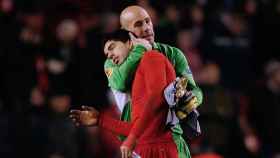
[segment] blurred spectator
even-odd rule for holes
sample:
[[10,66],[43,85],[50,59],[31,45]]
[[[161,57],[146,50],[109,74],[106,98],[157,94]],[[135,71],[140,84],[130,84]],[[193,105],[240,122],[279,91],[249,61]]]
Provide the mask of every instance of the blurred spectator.
[[[206,64],[202,72],[201,81],[200,86],[203,92],[204,96],[204,101],[199,109],[200,113],[200,121],[203,133],[202,138],[199,139],[198,142],[194,142],[191,146],[193,153],[205,153],[210,152],[218,153],[226,157],[230,157],[230,152],[231,140],[235,125],[234,120],[234,115],[235,109],[232,98],[231,99],[230,93],[225,90],[219,83],[220,79],[220,70],[218,65],[211,63]],[[219,136],[217,138],[217,132]]]
[[257,5],[258,5],[256,0],[246,0],[245,3],[244,7],[245,13],[249,16],[253,16],[257,14]]
[[189,62],[189,65],[192,71],[194,78],[199,84],[200,81],[200,77],[198,76],[202,73],[200,73],[203,67],[202,59],[199,51],[195,46],[193,42],[194,42],[193,37],[191,30],[183,29],[178,32],[177,39],[177,44],[178,48],[180,48],[185,55]]
[[[21,16],[21,24],[18,20],[14,14],[7,15],[6,20],[2,19],[0,20],[4,20],[5,25],[1,25],[1,31],[3,31],[3,39],[1,36],[1,41],[8,44],[3,45],[3,65],[5,65],[5,69],[3,70],[4,76],[3,75],[4,88],[6,91],[6,95],[5,100],[7,105],[8,104],[13,111],[22,112],[23,110],[27,111],[27,106],[30,102],[31,89],[35,87],[39,84],[39,75],[36,71],[36,64],[37,60],[43,56],[44,50],[43,39],[44,41],[44,17],[43,12],[34,8],[30,8],[28,11]],[[20,78],[21,82],[17,82]]]
[[181,27],[189,28],[191,31],[193,35],[193,43],[195,47],[198,47],[201,41],[202,36],[203,36],[205,20],[203,8],[200,6],[196,4],[194,4],[189,7],[184,8],[181,13],[181,17],[179,25],[181,25]]
[[0,8],[1,12],[6,13],[11,13],[13,11],[14,7],[14,5],[13,0],[2,0],[0,6],[1,6],[1,10]]
[[[264,82],[255,86],[250,90],[248,95],[249,99],[249,104],[247,114],[248,119],[249,117],[249,124],[252,129],[251,131],[247,130],[244,136],[251,136],[251,140],[255,140],[251,143],[260,143],[261,148],[256,148],[258,153],[262,153],[263,157],[271,157],[275,158],[279,156],[280,152],[280,149],[278,144],[280,128],[279,123],[280,120],[279,115],[280,111],[279,107],[280,103],[279,97],[280,98],[280,61],[271,61],[266,64],[265,70],[265,74],[266,78]],[[250,149],[250,141],[245,144],[249,151],[255,151]],[[269,105],[269,109],[265,109],[266,105]],[[245,140],[248,140],[249,137],[245,137]]]
[[77,37],[79,28],[76,22],[70,19],[63,19],[58,25],[56,29],[56,35],[55,42],[53,46],[49,48],[47,56],[47,66],[49,74],[50,88],[57,89],[67,89],[68,93],[71,97],[73,102],[71,103],[77,103],[78,99],[79,83],[79,78],[78,80],[79,74],[79,48],[77,45]]
[[74,125],[68,117],[68,111],[70,107],[71,99],[69,95],[63,91],[59,93],[60,89],[59,91],[55,91],[50,95],[49,102],[49,106],[50,112],[48,117],[48,121],[47,138],[48,138],[47,147],[48,158],[55,157],[71,158],[75,158],[79,157],[79,147],[78,132]]
[[194,45],[196,45],[196,47],[201,40],[203,33],[204,25],[203,27],[204,21],[204,15],[202,7],[201,7],[197,5],[196,5],[191,8],[191,12],[192,28]]
[[[106,0],[100,1],[93,1],[63,0],[59,1],[39,0],[22,1],[18,0],[0,0],[0,6],[0,141],[0,157],[68,157],[69,152],[62,151],[73,149],[73,157],[110,157],[118,151],[116,140],[110,133],[103,133],[102,129],[91,128],[86,131],[82,128],[76,129],[70,124],[65,116],[69,106],[88,105],[93,105],[99,108],[108,107],[107,82],[103,67],[105,59],[103,52],[102,38],[105,33],[110,32],[119,27],[119,20],[117,15],[125,6],[136,4],[143,6],[151,16],[155,28],[156,40],[177,46],[185,53],[195,78],[201,86],[205,95],[204,105],[200,110],[204,136],[192,143],[193,153],[201,153],[193,156],[213,156],[212,151],[226,157],[275,157],[279,155],[277,144],[279,128],[278,124],[279,106],[278,60],[266,65],[269,59],[279,60],[280,14],[280,0],[194,0],[190,1],[178,0],[157,1],[153,0],[121,1]],[[256,80],[263,76],[262,67],[266,67],[266,80]],[[262,107],[267,104],[270,108],[268,113]],[[240,129],[235,125],[239,120]],[[65,137],[58,138],[66,131]],[[240,111],[239,115],[235,114],[236,109]],[[212,61],[218,64],[206,63]],[[114,112],[109,106],[109,112]],[[115,144],[110,146],[113,139]]]
[[280,58],[279,54],[280,46],[278,42],[280,35],[280,22],[278,19],[280,18],[280,14],[279,7],[280,1],[278,0],[275,0],[271,1],[258,1],[259,5],[258,6],[258,10],[255,21],[256,21],[254,26],[255,28],[254,37],[255,35],[255,58],[254,71],[258,73],[258,77],[261,77],[263,73],[262,70],[265,65],[267,61],[274,58],[279,60]]
[[88,105],[95,105],[101,107],[104,105],[108,105],[106,95],[108,86],[107,80],[104,72],[104,68],[105,56],[103,52],[103,47],[102,43],[103,35],[103,29],[101,23],[101,15],[98,13],[92,12],[88,21],[91,21],[91,24],[85,32],[85,37],[87,44],[80,55],[81,66],[80,69],[80,78],[81,88],[82,88],[80,93],[81,97],[81,104]]
[[217,22],[212,22],[212,27],[207,29],[205,32],[207,32],[204,39],[203,46],[202,44],[204,57],[208,60],[215,61],[221,68],[221,84],[227,88],[238,92],[244,89],[254,74],[252,72],[252,64],[250,58],[252,57],[251,38],[246,19],[240,14],[231,12],[227,13],[223,12]]
[[155,25],[155,27],[156,41],[160,41],[163,43],[165,43],[171,45],[176,45],[176,39],[178,30],[178,26],[177,25],[179,21],[179,11],[177,7],[175,5],[171,4],[172,5],[167,5],[164,11],[165,16],[164,17],[160,17],[161,19],[158,24],[158,26]]
[[110,33],[118,29],[120,26],[119,20],[119,16],[117,14],[113,13],[106,13],[108,14],[104,15],[103,20],[103,30],[104,28],[103,32],[106,33]]

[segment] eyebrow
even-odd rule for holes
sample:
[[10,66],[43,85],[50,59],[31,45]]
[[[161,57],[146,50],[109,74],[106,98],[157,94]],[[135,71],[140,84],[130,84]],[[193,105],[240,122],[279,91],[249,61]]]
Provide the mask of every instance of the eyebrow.
[[110,43],[108,47],[108,50],[112,50],[115,44],[114,43]]
[[134,23],[134,27],[135,26],[143,25],[144,22],[149,21],[152,19],[150,17],[146,17],[142,20],[139,20]]

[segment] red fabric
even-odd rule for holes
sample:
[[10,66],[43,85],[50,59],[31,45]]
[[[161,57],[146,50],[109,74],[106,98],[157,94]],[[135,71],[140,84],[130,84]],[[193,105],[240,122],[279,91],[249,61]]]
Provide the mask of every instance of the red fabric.
[[223,157],[214,153],[206,153],[208,154],[203,154],[196,156],[192,157],[195,158],[223,158]]
[[132,92],[132,117],[133,127],[129,133],[137,138],[139,138],[142,134],[141,138],[150,137],[157,137],[161,134],[166,134],[166,118],[168,110],[168,107],[163,97],[163,92],[165,87],[176,78],[174,69],[167,59],[162,54],[153,52],[149,52],[144,55],[142,59],[136,72],[135,79],[133,83]]
[[106,113],[101,112],[99,117],[99,121],[98,123],[99,127],[102,127],[113,132],[114,133],[118,134],[116,135],[121,135],[128,136],[129,133],[132,126],[131,127],[131,123],[124,122],[108,116],[107,114],[106,116]]
[[112,119],[103,114],[100,115],[99,125],[119,134],[129,134],[127,139],[122,144],[132,148],[132,147],[137,139],[137,144],[134,150],[143,158],[152,158],[154,157],[177,158],[177,149],[175,144],[173,141],[171,131],[166,128],[166,121],[168,110],[168,106],[163,97],[163,91],[166,86],[176,78],[176,73],[166,57],[155,51],[145,53],[137,69],[132,89],[132,122],[131,124]]

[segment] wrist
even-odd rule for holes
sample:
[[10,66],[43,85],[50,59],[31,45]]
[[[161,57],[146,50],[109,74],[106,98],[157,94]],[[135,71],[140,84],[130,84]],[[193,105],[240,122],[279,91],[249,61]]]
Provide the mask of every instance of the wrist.
[[136,137],[134,134],[129,134],[129,135],[123,143],[122,145],[126,146],[131,149],[133,148],[133,147],[136,143],[137,138]]
[[97,116],[97,124],[98,126],[102,126],[103,122],[103,117],[105,116],[101,113],[100,112]]

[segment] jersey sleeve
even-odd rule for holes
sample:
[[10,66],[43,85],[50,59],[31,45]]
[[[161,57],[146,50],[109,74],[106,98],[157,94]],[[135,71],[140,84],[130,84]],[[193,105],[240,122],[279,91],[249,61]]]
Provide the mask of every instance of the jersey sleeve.
[[146,49],[144,46],[140,45],[136,45],[131,51],[128,56],[125,60],[121,65],[117,65],[112,62],[112,60],[108,59],[105,62],[104,67],[105,73],[107,77],[109,85],[109,87],[114,88],[112,89],[118,90],[123,92],[127,90],[128,90],[131,81],[132,81],[134,73],[136,70],[137,66],[139,63],[141,58],[146,50]]
[[98,126],[105,129],[110,131],[118,135],[128,136],[128,135],[130,131],[132,126],[131,123],[126,122],[115,119],[103,113],[100,113],[99,119],[98,122]]
[[201,90],[196,84],[193,77],[192,72],[188,64],[188,62],[181,50],[178,49],[173,47],[175,54],[176,52],[175,59],[175,69],[177,76],[186,76],[188,80],[188,83],[187,88],[190,89],[197,99],[198,105],[201,105],[203,99],[203,95]]
[[157,43],[159,51],[162,52],[164,52],[166,56],[167,56],[169,60],[173,65],[176,72],[176,76],[186,76],[188,80],[188,89],[190,89],[197,99],[198,106],[199,104],[200,106],[203,100],[203,95],[201,89],[197,86],[195,82],[190,68],[188,64],[188,62],[185,56],[181,50],[175,47],[172,47],[168,45]]

